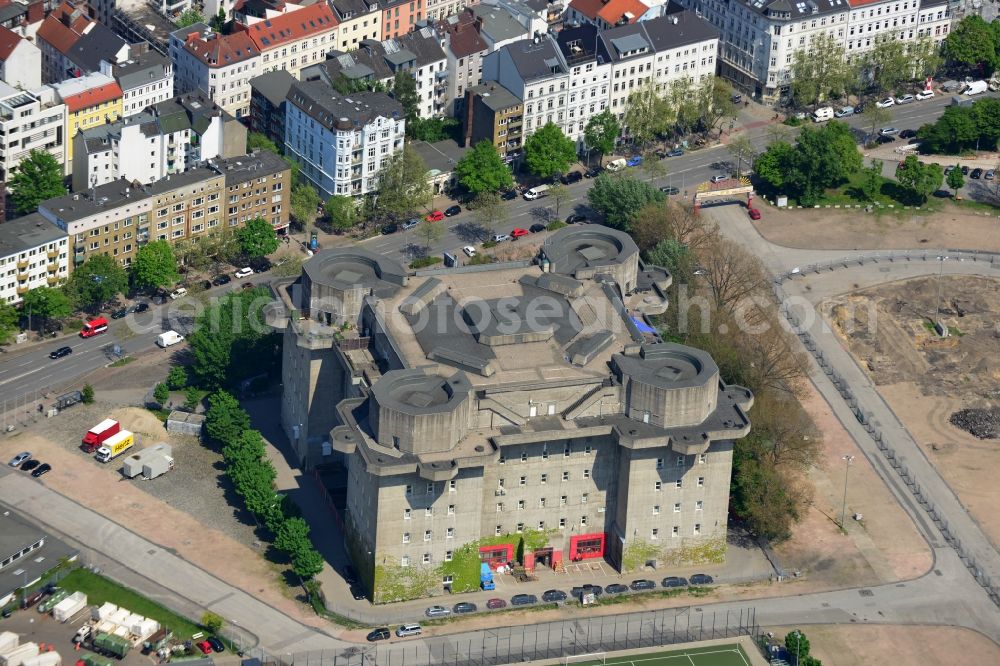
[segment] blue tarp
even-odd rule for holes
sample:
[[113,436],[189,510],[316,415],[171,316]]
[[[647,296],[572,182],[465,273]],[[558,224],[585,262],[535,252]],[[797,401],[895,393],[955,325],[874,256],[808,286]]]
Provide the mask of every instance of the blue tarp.
[[649,326],[640,318],[633,316],[632,315],[631,319],[641,333],[656,334],[656,330]]

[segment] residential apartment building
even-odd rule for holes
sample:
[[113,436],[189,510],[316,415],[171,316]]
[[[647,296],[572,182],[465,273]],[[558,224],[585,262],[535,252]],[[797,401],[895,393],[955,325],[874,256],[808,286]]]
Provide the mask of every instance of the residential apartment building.
[[319,191],[323,201],[333,195],[360,196],[376,190],[379,171],[394,154],[404,148],[405,120],[400,104],[383,93],[358,93],[343,97],[326,84],[317,80],[292,84],[286,104],[285,152],[300,165],[300,173]]
[[41,84],[42,58],[40,49],[32,42],[7,28],[0,27],[0,80],[10,85],[23,90],[37,89]]
[[484,140],[490,142],[507,163],[512,162],[520,152],[523,144],[523,104],[521,99],[496,82],[488,82],[466,90],[462,116],[462,129],[463,145],[472,147]]
[[927,37],[939,42],[948,34],[950,23],[949,5],[941,0],[930,0],[922,3],[918,0],[805,0],[794,5],[782,0],[762,0],[747,4],[721,3],[710,0],[677,0],[684,6],[696,10],[717,28],[721,34],[719,73],[740,89],[766,101],[775,101],[789,92],[794,52],[808,48],[813,39],[825,34],[844,46],[846,57],[854,58],[873,48],[878,38],[899,39],[907,42]]
[[[148,241],[164,240],[173,243],[195,240],[207,234],[221,230],[222,226],[225,185],[225,176],[210,168],[196,168],[184,173],[172,175],[142,187],[142,193],[150,199]],[[139,243],[144,244],[147,239],[146,234],[140,234]]]
[[42,54],[42,82],[47,83],[57,83],[66,79],[100,71],[100,62],[120,63],[129,57],[129,45],[110,29],[90,18],[88,5],[84,2],[73,2],[66,0],[60,5],[41,23],[36,38]]
[[396,38],[391,38],[378,42],[369,40],[363,41],[358,49],[347,54],[332,52],[324,62],[313,66],[301,72],[303,80],[320,80],[332,85],[342,80],[355,84],[369,84],[379,82],[390,85],[398,71],[409,72],[415,80],[419,99],[418,114],[424,119],[443,115],[448,109],[448,85],[449,73],[446,56],[433,29],[426,27]]
[[37,213],[33,213],[23,217],[7,221],[0,225],[0,301],[9,304],[17,304],[30,289],[40,287],[54,287],[69,277],[68,240],[65,232]]
[[65,165],[67,137],[66,122],[66,105],[57,99],[55,90],[47,86],[30,91],[20,91],[0,82],[0,135],[4,136],[0,144],[0,181],[7,182],[11,173],[32,150],[42,150],[52,155],[60,165]]
[[[354,247],[322,251],[305,264],[300,279],[279,293],[293,317],[270,322],[284,331],[282,424],[304,468],[337,461],[347,466],[346,537],[348,551],[365,580],[389,580],[412,571],[437,578],[417,595],[476,590],[472,567],[512,563],[521,535],[530,532],[544,542],[523,553],[524,566],[560,568],[564,563],[603,560],[622,572],[649,565],[661,569],[702,549],[725,553],[733,440],[748,435],[753,394],[741,387],[725,385],[709,353],[641,334],[630,317],[665,312],[671,276],[664,269],[642,264],[635,242],[625,232],[593,226],[560,229],[543,243],[538,258],[550,263],[496,270],[468,267],[464,273],[416,277],[395,260]],[[440,570],[465,544],[489,539],[468,571],[471,590]],[[374,588],[375,602],[392,601],[386,588]],[[576,314],[585,308],[599,323],[586,324]],[[545,302],[543,321],[529,315]],[[332,332],[352,331],[340,340]]]
[[115,80],[104,74],[96,72],[77,79],[73,79],[53,85],[58,97],[66,107],[66,123],[65,127],[66,147],[66,171],[67,175],[71,172],[73,159],[73,138],[78,132],[115,121],[122,117],[123,100],[121,88]]
[[413,30],[416,26],[425,16],[423,0],[380,0],[380,6],[382,10],[382,33],[383,39],[397,38]]
[[261,56],[260,73],[284,70],[297,77],[303,68],[324,60],[327,52],[336,48],[338,19],[325,0],[311,5],[296,9],[250,25],[237,25],[237,30],[245,32]]
[[249,114],[250,95],[249,80],[261,72],[261,52],[246,32],[238,31],[228,35],[220,35],[201,22],[171,33],[169,50],[174,72],[174,86],[177,94],[188,93],[200,90],[206,92],[212,101],[231,115],[241,118]]
[[603,30],[623,25],[631,24],[640,20],[650,12],[650,7],[639,0],[572,0],[568,5],[565,15],[568,22],[575,23],[591,23]]
[[76,191],[122,179],[147,184],[196,167],[206,160],[245,155],[247,128],[200,93],[183,95],[154,105],[139,114],[81,132],[74,137],[72,185]]
[[103,63],[102,71],[115,79],[122,90],[123,98],[123,116],[128,117],[142,112],[147,108],[156,104],[174,98],[174,88],[173,66],[169,59],[155,50],[151,50],[134,56],[120,64]]
[[455,21],[444,20],[438,23],[437,28],[447,60],[446,69],[449,74],[446,78],[448,86],[447,96],[451,103],[446,114],[461,117],[467,91],[479,85],[482,79],[482,57],[492,50],[490,45],[480,33],[484,21],[468,12],[462,12]]
[[289,90],[296,79],[283,69],[261,75],[250,80],[251,96],[249,127],[250,131],[263,134],[280,146],[284,144],[285,132],[285,104]]
[[227,159],[209,161],[209,167],[225,177],[225,209],[224,218],[230,228],[244,226],[248,221],[259,217],[270,222],[277,233],[285,233],[289,227],[291,181],[291,167],[281,157],[269,151],[258,151],[251,154]]
[[382,13],[377,0],[332,0],[330,4],[336,13],[339,24],[337,38],[336,51],[347,52],[357,49],[363,41],[368,40],[382,41]]

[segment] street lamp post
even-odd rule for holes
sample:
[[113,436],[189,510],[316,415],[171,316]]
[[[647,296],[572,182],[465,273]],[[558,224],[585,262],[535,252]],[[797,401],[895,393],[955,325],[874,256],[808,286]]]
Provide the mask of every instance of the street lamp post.
[[842,458],[845,462],[845,477],[843,497],[842,508],[842,513],[840,525],[842,530],[846,530],[845,526],[846,514],[846,504],[848,480],[848,474],[851,464],[856,457],[848,454],[843,456]]

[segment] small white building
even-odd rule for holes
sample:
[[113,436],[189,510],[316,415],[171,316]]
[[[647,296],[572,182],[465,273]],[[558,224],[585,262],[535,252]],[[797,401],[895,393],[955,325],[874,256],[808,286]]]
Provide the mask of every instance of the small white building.
[[34,89],[41,86],[41,51],[35,44],[7,28],[0,26],[0,79],[12,86],[22,89]]
[[68,234],[36,212],[23,217],[7,221],[0,225],[0,300],[9,304],[18,304],[31,288],[55,286],[69,277]]
[[228,35],[220,35],[201,22],[171,33],[169,50],[174,72],[175,94],[204,90],[211,99],[228,113],[238,118],[248,116],[250,104],[250,80],[261,73],[261,53],[246,32],[238,31]]
[[403,149],[405,133],[405,120],[401,105],[384,93],[361,93],[342,96],[325,83],[312,81],[292,84],[286,104],[285,137],[286,155],[291,156],[300,166],[300,173],[318,190],[323,201],[333,195],[360,196],[376,190],[379,171],[393,155]]
[[31,91],[19,91],[0,81],[0,130],[5,140],[0,142],[0,181],[8,180],[13,169],[35,148],[49,153],[63,166],[66,162],[66,106],[58,100],[55,90],[47,85]]
[[117,65],[102,61],[102,72],[111,76],[118,82],[123,94],[123,117],[127,117],[140,113],[148,107],[174,97],[174,86],[173,67],[169,59],[153,49]]

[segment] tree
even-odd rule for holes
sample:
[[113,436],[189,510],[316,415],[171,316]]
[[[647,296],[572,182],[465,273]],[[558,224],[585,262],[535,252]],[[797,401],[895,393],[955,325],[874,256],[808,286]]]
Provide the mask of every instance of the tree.
[[922,78],[934,76],[943,65],[942,47],[928,35],[927,35],[907,44],[907,50],[915,77]]
[[459,183],[474,195],[489,192],[499,192],[512,186],[513,180],[510,170],[498,153],[494,146],[488,141],[484,140],[479,142],[456,163],[454,171]]
[[796,50],[792,57],[792,88],[793,96],[797,104],[806,105],[820,102],[830,97],[840,97],[847,89],[850,69],[845,56],[845,50],[841,42],[834,37],[832,33],[822,33],[810,39],[808,47]]
[[172,286],[179,278],[176,268],[176,262],[171,245],[165,240],[155,240],[139,248],[130,270],[133,285],[139,289],[152,289],[163,287]]
[[216,31],[221,33],[223,30],[227,21],[227,16],[224,8],[220,7],[219,11],[211,20],[211,27]]
[[96,254],[87,259],[83,265],[75,269],[66,286],[66,292],[70,299],[76,307],[94,307],[109,301],[118,295],[127,291],[128,285],[128,278],[125,270],[115,259],[108,255],[102,254]]
[[299,182],[292,186],[290,206],[290,212],[295,221],[304,228],[312,224],[315,219],[321,201],[316,189],[312,186],[308,184]]
[[359,221],[358,207],[356,202],[351,196],[337,195],[333,195],[328,200],[324,209],[326,215],[334,229],[342,232],[350,229],[356,225]]
[[862,112],[863,125],[867,131],[868,140],[875,136],[877,128],[883,126],[891,120],[892,114],[888,109],[879,107],[875,104],[871,103]]
[[586,126],[584,135],[587,147],[597,151],[603,156],[613,153],[618,138],[621,132],[621,127],[615,114],[612,114],[608,109],[591,117]]
[[455,118],[417,118],[412,121],[407,121],[407,132],[412,139],[432,143],[452,138],[458,140],[460,131],[460,124]]
[[661,94],[652,80],[648,80],[635,91],[630,94],[626,102],[625,112],[623,122],[629,137],[640,147],[652,141],[659,135],[664,134],[674,119],[674,114],[670,104],[665,97]]
[[155,401],[163,405],[169,400],[170,390],[166,383],[159,383],[155,386],[153,396]]
[[752,167],[756,149],[751,140],[745,134],[741,134],[731,138],[727,145],[728,150],[733,157],[737,159],[737,175],[742,175],[744,161],[748,166]]
[[810,205],[827,188],[834,187],[846,181],[849,176],[861,168],[863,161],[855,143],[850,127],[843,123],[832,121],[817,129],[807,127],[803,128],[798,138],[792,160],[792,169],[786,178],[796,191],[799,201],[805,205]]
[[881,160],[873,160],[872,165],[862,170],[862,176],[860,181],[859,188],[866,201],[874,202],[881,189],[884,180],[882,175],[883,163]]
[[665,268],[673,275],[675,280],[682,275],[687,278],[690,254],[688,247],[673,239],[664,239],[658,243],[646,253],[647,263]]
[[444,230],[443,223],[425,220],[417,227],[416,232],[417,236],[424,242],[424,247],[429,251],[432,245],[443,237]]
[[265,135],[258,132],[248,132],[246,145],[248,153],[258,150],[266,150],[276,154],[281,154],[277,144]]
[[299,517],[287,518],[278,529],[273,542],[274,547],[290,555],[294,555],[301,550],[312,547],[309,539],[310,529],[305,520]]
[[995,34],[990,25],[980,15],[973,14],[965,17],[954,26],[944,41],[943,48],[944,55],[951,61],[968,67],[975,68],[982,66],[988,71],[992,71],[997,65],[997,45]]
[[666,203],[654,202],[646,205],[633,214],[630,223],[630,233],[642,252],[647,252],[663,240],[673,240],[693,251],[697,250],[709,240],[715,233],[714,227],[707,227],[699,214],[685,206],[668,201]]
[[661,204],[666,198],[664,194],[647,183],[635,179],[630,176],[602,174],[595,181],[588,193],[588,201],[593,208],[603,215],[608,225],[624,231],[629,231],[631,219],[634,213],[647,204],[654,203]]
[[918,129],[918,137],[924,150],[930,153],[956,154],[975,147],[977,142],[981,137],[974,113],[974,108],[949,106],[945,110],[935,123],[927,124]]
[[703,105],[691,80],[686,77],[672,81],[669,88],[668,122],[674,122],[681,133],[688,133],[701,122],[701,113]]
[[22,302],[22,311],[41,320],[61,319],[70,315],[72,311],[72,306],[69,299],[61,289],[45,287],[34,287],[24,294]]
[[719,122],[726,118],[736,119],[737,109],[733,101],[734,90],[724,79],[713,76],[706,78],[697,92],[697,101],[702,121],[706,129],[714,130]]
[[198,11],[194,9],[189,9],[181,14],[176,20],[175,23],[179,28],[183,28],[188,27],[197,23],[204,23],[205,20],[203,15]]
[[755,170],[758,177],[776,191],[782,191],[789,182],[789,177],[795,152],[794,146],[781,140],[769,145],[766,151],[758,157],[755,163]]
[[313,548],[300,551],[293,559],[293,571],[301,578],[305,580],[309,580],[313,578],[322,571],[324,560],[321,554]]
[[[222,627],[224,622],[223,618],[217,614],[207,610],[201,617],[201,624],[206,630],[212,634],[218,634]],[[223,13],[221,9],[219,13]]]
[[277,335],[264,326],[263,310],[270,301],[270,296],[264,288],[255,288],[228,294],[212,304],[196,319],[194,332],[188,336],[189,350],[193,359],[189,372],[195,384],[203,389],[214,390],[227,385],[238,385],[241,380],[271,369],[276,364]]
[[875,46],[862,56],[862,69],[866,74],[871,82],[872,86],[879,95],[898,89],[900,85],[914,76],[913,64],[910,60],[905,43],[894,35],[887,34],[876,38]]
[[166,384],[169,390],[180,390],[185,388],[188,383],[188,374],[185,366],[180,365],[176,365],[171,367],[171,368],[166,379]]
[[398,69],[395,74],[392,90],[392,96],[402,107],[407,125],[407,133],[410,134],[410,125],[419,118],[419,106],[420,98],[417,91],[415,78],[408,69]]
[[959,188],[960,190],[964,185],[964,175],[963,175],[959,165],[955,165],[955,167],[947,174],[946,179],[947,184],[953,191],[953,196],[957,197]]
[[407,145],[401,152],[397,153],[383,166],[378,175],[378,197],[375,203],[377,213],[397,219],[407,216],[416,210],[428,206],[432,199],[432,192],[427,180],[427,166],[418,153]]
[[6,344],[17,330],[18,326],[19,314],[16,308],[5,302],[0,302],[0,344]]
[[92,386],[88,383],[86,383],[81,391],[82,399],[83,404],[92,404],[95,399],[95,392]]
[[43,150],[33,149],[13,170],[7,184],[11,199],[18,214],[23,215],[37,210],[40,202],[67,194],[63,181],[63,167],[51,154]]
[[201,401],[202,394],[196,387],[188,386],[185,392],[185,400],[184,407],[193,412]]
[[766,274],[759,260],[744,249],[739,243],[722,236],[714,236],[706,246],[706,250],[700,253],[701,263],[704,268],[704,279],[708,286],[713,303],[717,310],[732,313],[743,300],[751,295],[759,292],[766,284]]
[[208,396],[208,407],[205,420],[205,431],[211,441],[220,446],[236,440],[243,432],[250,429],[250,421],[249,416],[233,395],[225,391],[218,391]]
[[785,647],[789,654],[795,656],[797,662],[809,656],[810,652],[810,643],[807,637],[798,629],[787,634],[784,641]]
[[498,194],[491,192],[484,192],[476,197],[473,203],[473,213],[478,225],[482,230],[486,238],[490,237],[495,228],[507,220],[507,209],[503,204]]
[[915,201],[921,204],[925,202],[930,195],[940,187],[943,181],[943,170],[939,164],[923,164],[916,155],[908,155],[898,167],[896,173],[896,177],[899,183],[912,194]]
[[259,216],[246,222],[244,226],[236,231],[236,240],[243,254],[250,258],[257,258],[266,256],[276,251],[279,245],[276,233],[272,224]]
[[560,210],[562,205],[571,199],[572,195],[568,188],[560,183],[552,184],[547,192],[548,196],[555,206],[555,215],[557,219],[560,217]]
[[541,178],[550,178],[557,174],[564,173],[568,170],[569,165],[576,159],[576,149],[574,141],[566,136],[559,127],[549,121],[524,141],[524,159],[530,171]]

